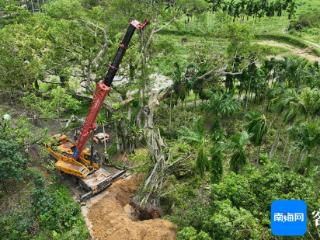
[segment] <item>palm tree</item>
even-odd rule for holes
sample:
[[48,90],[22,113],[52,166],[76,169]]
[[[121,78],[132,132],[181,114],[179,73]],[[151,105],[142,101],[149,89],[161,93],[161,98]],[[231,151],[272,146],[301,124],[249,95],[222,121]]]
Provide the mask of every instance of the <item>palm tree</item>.
[[240,110],[240,106],[239,101],[238,101],[230,95],[229,94],[217,92],[218,93],[212,94],[212,95],[209,102],[209,106],[208,107],[210,111],[214,113],[220,117],[231,116],[236,113]]
[[173,73],[173,88],[176,98],[181,100],[183,103],[189,91],[187,85],[187,84],[181,71],[178,63],[174,63],[175,70]]
[[208,157],[206,153],[205,148],[207,144],[207,138],[204,127],[203,128],[203,123],[202,119],[197,119],[199,120],[196,120],[192,130],[191,128],[183,127],[177,131],[180,133],[181,139],[186,141],[190,143],[190,144],[194,144],[197,152],[196,165],[196,167],[199,172],[201,176],[203,176],[205,171],[209,168],[209,164]]
[[296,5],[294,1],[290,2],[290,3],[287,10],[288,14],[288,18],[291,19],[294,15],[296,11]]
[[320,90],[316,88],[312,88],[306,87],[298,94],[295,89],[288,89],[284,90],[283,94],[277,96],[271,101],[271,105],[273,105],[278,112],[284,112],[284,118],[285,122],[293,122],[298,116],[311,117],[318,115],[320,111]]
[[309,151],[314,148],[320,146],[320,121],[318,120],[316,121],[304,122],[298,125],[294,125],[294,126],[289,128],[289,132],[291,136],[292,137],[298,142],[298,146],[302,151],[306,150]]
[[246,149],[247,144],[249,140],[249,134],[245,131],[244,131],[234,135],[231,139],[231,143],[230,146],[233,152],[231,156],[230,163],[230,169],[235,172],[238,173],[245,164],[246,164],[247,160],[247,156],[245,151]]
[[312,89],[308,87],[305,87],[301,92],[299,96],[302,102],[303,102],[303,106],[305,107],[305,111],[309,116],[318,115],[320,112],[320,91],[318,88],[314,88]]
[[223,171],[223,166],[222,162],[223,158],[222,146],[221,145],[217,143],[211,150],[211,154],[210,169],[212,175],[211,176],[211,182],[214,183],[218,183],[222,179]]
[[283,66],[285,71],[286,79],[288,83],[289,86],[292,87],[298,88],[301,84],[302,81],[304,77],[304,75],[306,75],[304,70],[306,66],[308,63],[308,61],[302,58],[296,57],[289,57],[284,59]]
[[196,167],[200,174],[200,176],[203,176],[205,171],[207,170],[209,165],[208,158],[208,157],[205,152],[204,145],[205,144],[201,144],[198,148],[197,151]]
[[320,145],[320,120],[314,121],[300,123],[302,124],[295,125],[289,128],[289,132],[290,136],[294,139],[297,144],[297,146],[300,151],[300,160],[298,163],[298,171],[304,174],[310,166],[311,160],[318,160],[318,154],[317,150]]
[[306,109],[305,104],[298,94],[295,89],[287,89],[285,90],[284,90],[283,94],[277,96],[273,99],[271,101],[271,106],[274,106],[276,110],[280,113],[284,113],[284,121],[287,122],[292,122],[300,115],[306,115],[307,113]]
[[267,120],[265,115],[260,113],[255,112],[251,112],[247,114],[247,118],[248,122],[247,126],[247,130],[250,135],[250,139],[254,145],[258,146],[261,145],[262,141],[264,137],[267,132]]
[[266,134],[268,129],[266,116],[263,114],[255,112],[251,112],[247,114],[247,118],[248,122],[246,126],[247,130],[250,135],[250,141],[256,146],[258,146],[257,159],[258,160],[259,160],[260,150],[262,143],[263,140]]

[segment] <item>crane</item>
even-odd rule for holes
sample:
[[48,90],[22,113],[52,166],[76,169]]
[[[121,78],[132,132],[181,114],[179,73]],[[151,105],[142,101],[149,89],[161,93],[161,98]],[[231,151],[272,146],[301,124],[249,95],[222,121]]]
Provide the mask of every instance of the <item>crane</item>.
[[124,55],[128,47],[135,30],[143,30],[148,23],[146,20],[142,23],[136,20],[132,20],[130,23],[114,57],[112,62],[109,66],[107,73],[103,79],[97,83],[90,108],[76,143],[73,143],[65,134],[55,134],[46,146],[50,156],[56,161],[54,167],[64,173],[76,177],[82,187],[88,191],[80,197],[81,202],[102,191],[112,184],[113,180],[124,174],[125,170],[113,172],[108,171],[102,167],[102,164],[93,156],[93,151],[85,147],[86,144],[91,134],[96,128],[96,119],[105,99],[108,95],[111,89],[112,83]]

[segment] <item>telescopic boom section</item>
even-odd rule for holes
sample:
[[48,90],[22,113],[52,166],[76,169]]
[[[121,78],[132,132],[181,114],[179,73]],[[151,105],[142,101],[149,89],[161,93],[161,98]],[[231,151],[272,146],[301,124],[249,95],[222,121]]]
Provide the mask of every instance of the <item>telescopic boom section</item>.
[[96,118],[105,99],[111,89],[112,82],[117,72],[122,59],[128,47],[130,41],[136,29],[142,30],[149,23],[145,20],[144,23],[141,23],[136,20],[130,21],[130,23],[126,33],[123,39],[120,44],[116,54],[112,62],[109,66],[108,72],[103,80],[97,83],[91,106],[88,114],[84,124],[82,128],[81,133],[77,142],[76,147],[74,150],[73,157],[77,159],[82,151],[89,137],[91,132],[96,128]]

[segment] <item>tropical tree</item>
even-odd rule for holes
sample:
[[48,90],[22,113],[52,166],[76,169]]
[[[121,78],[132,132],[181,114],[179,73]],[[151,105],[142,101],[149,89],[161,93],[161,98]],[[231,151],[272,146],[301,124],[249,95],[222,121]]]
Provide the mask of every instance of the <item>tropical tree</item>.
[[218,143],[211,148],[210,154],[211,154],[210,166],[211,178],[211,182],[213,183],[217,183],[221,181],[223,174],[223,156],[224,158],[223,152],[222,145]]
[[284,118],[285,122],[292,122],[300,116],[305,117],[313,117],[318,115],[320,111],[320,90],[317,88],[313,88],[307,87],[302,89],[299,94],[295,89],[284,89],[282,93],[274,97],[271,101],[271,106],[274,106],[275,110],[284,114]]
[[240,110],[240,105],[239,101],[232,97],[232,95],[225,93],[218,92],[212,94],[209,100],[208,109],[211,112],[215,114],[221,118],[234,115],[235,114]]
[[289,130],[290,134],[294,140],[293,144],[295,150],[298,150],[297,154],[294,159],[294,166],[297,172],[304,175],[311,174],[316,170],[315,166],[319,165],[319,157],[318,159],[319,154],[318,147],[319,147],[320,133],[319,122],[311,123],[301,124]]
[[181,139],[186,141],[192,144],[195,144],[196,152],[197,152],[196,163],[196,168],[200,174],[202,176],[203,176],[205,171],[209,168],[209,164],[208,157],[206,149],[208,143],[206,133],[204,128],[202,119],[197,119],[194,124],[193,129],[190,129],[186,127],[182,127],[178,132],[180,133]]
[[295,125],[290,128],[289,129],[290,136],[294,138],[293,139],[297,141],[299,148],[303,151],[310,151],[320,145],[320,120],[315,120],[317,121],[311,121],[305,122]]
[[248,142],[250,138],[249,134],[245,131],[242,131],[232,136],[231,139],[230,147],[232,151],[230,162],[230,169],[238,174],[241,169],[246,163],[247,162],[246,147]]
[[294,16],[296,8],[296,3],[292,0],[284,0],[272,1],[262,0],[258,1],[248,0],[231,1],[227,0],[221,0],[217,1],[215,0],[211,0],[212,6],[212,11],[216,11],[220,9],[224,12],[233,17],[234,22],[236,18],[247,16],[247,18],[251,17],[255,18],[256,16],[260,18],[264,16],[272,17],[276,15],[278,16],[282,16],[282,12],[285,11],[288,13],[288,18],[290,19]]
[[25,170],[27,166],[28,160],[28,158],[22,154],[22,149],[20,145],[13,141],[8,139],[4,139],[1,135],[0,138],[0,177],[1,187],[5,188],[5,185],[11,180],[17,181],[18,180],[22,180],[25,175]]
[[315,88],[311,89],[310,87],[306,87],[305,89],[304,87],[299,95],[305,107],[306,113],[307,115],[311,116],[315,116],[319,115],[320,111],[320,90],[317,88]]
[[250,141],[256,146],[258,146],[257,157],[258,161],[259,160],[260,150],[263,140],[266,134],[268,129],[266,116],[263,114],[256,112],[251,112],[247,114],[247,120],[248,122],[246,126],[248,132],[250,136]]
[[206,170],[208,169],[209,163],[207,154],[205,152],[205,147],[203,143],[198,147],[197,152],[196,164],[196,168],[199,172],[201,177],[202,176],[203,176]]
[[183,75],[180,69],[180,67],[178,63],[174,63],[175,71],[174,69],[173,76],[173,87],[174,95],[176,100],[181,100],[181,102],[184,102],[187,95],[189,91],[187,84]]
[[[59,86],[53,89],[46,94],[45,93],[43,97],[39,97],[32,93],[22,98],[22,101],[25,106],[39,113],[41,117],[46,118],[61,118],[62,114],[68,111],[73,112],[79,110],[80,106],[80,102],[68,93],[66,89]],[[46,96],[49,99],[45,99]]]
[[300,115],[305,115],[306,113],[305,105],[299,96],[295,89],[285,89],[283,93],[278,95],[273,99],[271,101],[271,106],[275,106],[274,107],[279,113],[283,113],[284,121],[287,122],[292,122]]

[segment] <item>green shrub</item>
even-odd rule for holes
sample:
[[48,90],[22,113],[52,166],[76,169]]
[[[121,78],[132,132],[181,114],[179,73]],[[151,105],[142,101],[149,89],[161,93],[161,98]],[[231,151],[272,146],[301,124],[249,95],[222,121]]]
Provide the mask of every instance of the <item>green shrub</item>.
[[[31,198],[31,206],[29,202],[23,204],[23,206],[17,206],[14,210],[10,210],[0,216],[0,225],[1,223],[0,233],[1,239],[16,240],[16,239],[27,240],[31,239],[38,240],[56,239],[59,240],[66,239],[88,240],[89,234],[84,221],[80,212],[80,208],[79,204],[75,202],[66,187],[48,182],[38,170],[32,169],[33,170],[27,169],[29,174],[27,179],[32,179],[34,183],[33,190],[31,191],[31,195],[23,196],[23,199],[28,200]],[[25,181],[23,184],[27,184]]]
[[56,118],[61,117],[62,114],[68,111],[74,112],[80,110],[80,102],[76,99],[71,96],[66,90],[66,89],[59,86],[53,89],[47,94],[49,98],[47,101],[45,98],[39,97],[32,93],[23,97],[22,101],[25,106],[41,114],[42,117],[47,118]]
[[15,239],[24,240],[30,239],[30,231],[31,233],[34,227],[34,220],[31,215],[30,212],[24,211],[22,212],[14,212],[7,214],[2,215],[0,218],[0,225],[2,226],[0,231],[1,239],[12,240],[17,240]]
[[78,224],[80,213],[80,208],[78,204],[72,200],[67,189],[64,187],[51,186],[45,189],[38,188],[34,191],[33,198],[33,205],[35,213],[37,214],[40,226],[49,230],[54,230],[58,232],[62,232],[66,229],[69,229]]
[[252,192],[247,176],[241,175],[231,172],[224,178],[224,180],[218,184],[214,184],[212,187],[212,194],[211,199],[212,197],[213,202],[227,199],[231,201],[232,205],[239,208],[240,207],[250,209],[254,209],[258,204]]
[[210,236],[206,233],[202,231],[201,231],[197,233],[197,230],[192,227],[186,227],[184,228],[178,232],[177,236],[177,240],[211,240]]
[[[278,199],[302,199],[307,202],[309,214],[316,209],[317,209],[320,203],[320,198],[317,194],[317,190],[313,177],[303,176],[289,170],[282,165],[277,163],[272,163],[267,159],[264,165],[258,168],[254,167],[247,167],[243,169],[242,174],[238,174],[231,172],[224,176],[223,181],[212,185],[209,203],[203,192],[202,192],[200,201],[195,195],[194,200],[187,200],[192,197],[187,190],[180,192],[180,199],[184,200],[184,204],[177,205],[169,219],[176,223],[182,229],[178,234],[178,239],[193,239],[196,235],[198,238],[198,231],[203,231],[213,239],[270,239],[270,206],[273,200]],[[315,229],[310,222],[310,232],[314,235]]]
[[131,162],[136,166],[135,171],[140,172],[146,172],[150,169],[151,165],[150,156],[148,149],[144,148],[139,148],[134,151],[134,153],[130,154],[129,157],[130,162]]
[[87,239],[88,233],[80,211],[80,206],[72,198],[67,188],[61,185],[53,184],[45,187],[45,181],[41,174],[34,173],[34,182],[35,188],[32,194],[32,203],[34,216],[38,223],[41,230],[46,231],[53,235],[54,239],[70,239],[71,235],[73,239],[77,238],[82,239]]
[[25,174],[25,170],[27,166],[28,158],[21,153],[21,146],[14,142],[6,139],[0,138],[0,182],[4,184],[9,180],[21,180]]
[[317,27],[319,27],[320,25],[320,13],[319,11],[315,11],[310,13],[310,12],[300,15],[298,19],[296,20],[291,21],[289,26],[289,30],[293,30],[300,31],[306,28]]
[[174,222],[180,227],[190,227],[188,226],[194,227],[194,228],[199,230],[204,228],[204,223],[208,221],[211,218],[209,206],[202,203],[199,203],[199,200],[195,200],[189,201],[185,198],[185,206],[178,209],[175,209],[174,214],[175,215],[170,216],[170,220]]
[[250,239],[262,239],[262,227],[259,223],[258,219],[252,216],[252,215],[249,211],[242,208],[237,208],[233,206],[230,200],[226,200],[224,201],[218,201],[214,202],[215,208],[215,212],[210,219],[205,225],[206,232],[208,232],[212,235],[213,239]]

